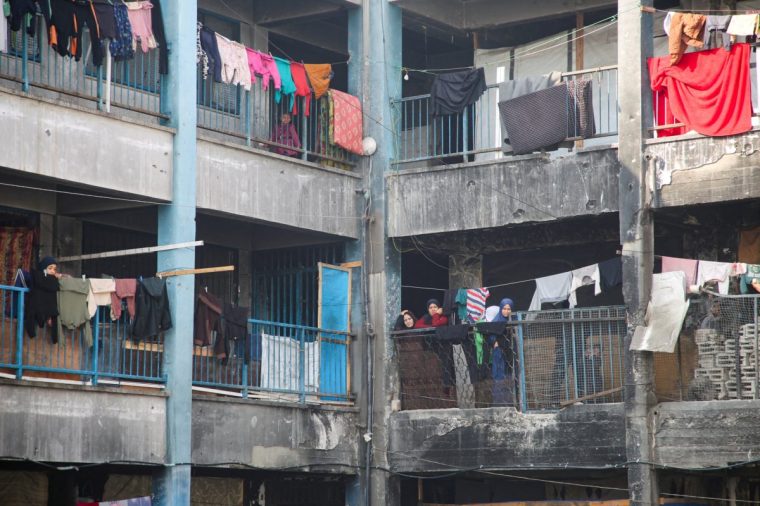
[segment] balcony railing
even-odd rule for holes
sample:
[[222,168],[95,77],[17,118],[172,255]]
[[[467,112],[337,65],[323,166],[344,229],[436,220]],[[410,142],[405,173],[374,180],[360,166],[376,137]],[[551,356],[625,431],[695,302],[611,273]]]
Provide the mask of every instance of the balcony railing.
[[112,321],[110,317],[110,307],[100,307],[91,321],[84,324],[91,326],[93,341],[89,347],[85,340],[84,326],[74,330],[64,330],[63,335],[58,335],[58,343],[52,343],[50,327],[37,328],[37,335],[33,338],[25,334],[24,323],[24,297],[28,289],[5,286],[0,287],[0,371],[20,379],[28,376],[79,381],[94,384],[125,380],[145,382],[165,382],[162,366],[163,337],[158,336],[147,341],[135,342],[130,339],[128,315],[125,310],[120,320]]
[[[240,86],[214,82],[212,78],[203,79],[199,70],[197,80],[198,112],[197,120],[199,128],[223,134],[251,146],[255,146],[298,159],[316,162],[326,166],[351,170],[356,161],[356,156],[341,148],[329,143],[329,107],[325,97],[319,100],[311,99],[308,109],[304,98],[296,97],[297,108],[295,114],[290,107],[289,97],[283,96],[280,103],[276,103],[272,83],[265,92],[259,78],[249,92]],[[301,146],[278,144],[275,132],[279,127],[283,113],[289,113]]]
[[458,407],[473,408],[511,406],[523,411],[554,410],[577,402],[588,403],[618,402],[622,400],[624,339],[626,334],[625,307],[601,307],[597,308],[516,313],[503,334],[489,334],[487,329],[477,333],[478,327],[473,325],[465,337],[452,340],[434,328],[393,333],[399,366],[402,409],[434,409]]
[[351,401],[350,376],[350,335],[344,332],[252,319],[249,323],[250,334],[243,340],[220,342],[205,347],[195,346],[193,384],[198,387],[230,393],[244,397],[253,397],[304,403],[315,402],[345,403]]
[[[462,157],[466,160],[485,160],[503,157],[502,148],[503,140],[501,120],[498,107],[499,97],[498,85],[491,85],[476,103],[466,108],[463,113],[438,117],[433,117],[429,94],[403,98],[392,102],[397,132],[395,163],[406,163],[453,157]],[[587,79],[592,81],[592,100],[596,129],[596,133],[592,138],[607,138],[606,143],[615,142],[618,121],[617,66],[608,66],[599,68],[563,73],[564,81]],[[568,132],[568,140],[580,140],[576,132]]]
[[[159,73],[158,51],[145,52],[136,51],[133,60],[116,62],[107,52],[101,67],[93,67],[91,60],[92,48],[88,32],[84,31],[82,58],[78,63],[74,58],[60,56],[49,46],[43,20],[37,15],[35,36],[29,36],[24,30],[9,33],[9,53],[0,53],[0,81],[18,82],[23,92],[30,92],[51,98],[66,98],[94,104],[97,109],[110,112],[111,107],[132,111],[158,118],[167,118],[161,111],[161,85],[162,77]],[[107,86],[106,76],[110,69],[112,86]]]

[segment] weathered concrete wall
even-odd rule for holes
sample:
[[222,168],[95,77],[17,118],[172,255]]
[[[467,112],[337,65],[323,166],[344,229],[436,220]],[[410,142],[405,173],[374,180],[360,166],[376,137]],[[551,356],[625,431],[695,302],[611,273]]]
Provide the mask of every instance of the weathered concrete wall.
[[168,129],[128,121],[71,105],[64,106],[52,101],[28,97],[0,90],[0,120],[3,146],[13,146],[15,149],[0,149],[0,166],[30,174],[49,177],[64,182],[114,190],[128,194],[165,200],[171,200],[172,160],[172,132]]
[[607,148],[584,151],[554,160],[538,155],[519,156],[497,161],[405,170],[387,175],[389,236],[396,237],[487,228],[499,226],[618,211],[618,165],[616,149]]
[[0,380],[0,455],[44,461],[61,462],[83,462],[128,461],[158,463],[164,462],[166,445],[165,433],[166,399],[164,395],[154,394],[117,392],[113,389],[78,387],[74,388],[48,384],[15,383]]
[[756,459],[760,452],[760,401],[708,401],[704,402],[676,402],[659,404],[655,410],[655,425],[654,430],[656,463],[663,465],[690,468],[700,468],[726,465]]
[[662,140],[650,141],[645,153],[653,159],[649,170],[656,170],[657,193],[655,203],[656,207],[665,207],[729,201],[760,197],[760,131],[755,130],[742,135],[729,137],[714,137],[686,136],[677,140]]
[[262,468],[280,468],[318,464],[332,464],[316,466],[314,470],[354,474],[356,470],[348,466],[358,466],[358,412],[352,409],[325,407],[319,408],[228,399],[204,399],[196,397],[193,401],[192,458],[194,464],[199,465],[229,462],[242,463]]
[[197,148],[197,166],[198,208],[231,214],[273,224],[279,224],[344,237],[357,238],[360,223],[355,190],[361,186],[360,177],[350,172],[325,168],[280,156],[246,148],[236,145],[199,138]]
[[622,403],[572,406],[557,413],[541,414],[522,414],[510,408],[460,409],[398,412],[391,415],[391,462],[393,470],[401,472],[449,471],[453,469],[478,467],[510,469],[523,468],[607,467],[623,464],[626,456],[624,412]]

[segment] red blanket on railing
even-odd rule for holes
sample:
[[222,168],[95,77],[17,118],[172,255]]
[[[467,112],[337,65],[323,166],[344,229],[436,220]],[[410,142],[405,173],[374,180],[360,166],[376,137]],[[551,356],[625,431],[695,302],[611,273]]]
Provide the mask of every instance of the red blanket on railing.
[[354,96],[335,90],[330,90],[329,93],[332,100],[334,113],[332,129],[333,139],[332,137],[333,144],[337,145],[349,151],[360,155],[363,154],[362,139],[363,141],[362,120],[362,107],[358,98]]
[[[665,94],[667,100],[659,104],[665,107],[658,115],[673,117],[685,125],[686,130],[694,130],[701,134],[711,136],[725,136],[739,134],[750,130],[752,111],[750,79],[750,45],[742,43],[733,45],[730,51],[720,48],[684,54],[678,65],[669,66],[669,56],[648,59],[651,88],[655,95],[655,104],[657,104],[657,93]],[[663,132],[661,136],[674,135],[669,132]]]

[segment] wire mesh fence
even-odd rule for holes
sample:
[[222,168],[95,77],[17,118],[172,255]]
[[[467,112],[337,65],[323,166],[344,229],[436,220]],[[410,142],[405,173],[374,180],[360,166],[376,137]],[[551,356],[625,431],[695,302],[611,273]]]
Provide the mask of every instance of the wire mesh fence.
[[480,408],[512,406],[523,411],[556,409],[579,402],[590,403],[617,402],[622,400],[623,346],[626,331],[625,310],[620,307],[517,313],[512,321],[453,326],[393,333],[399,364],[402,409]]
[[760,318],[759,314],[760,296],[724,296],[708,293],[692,300],[679,339],[678,346],[673,354],[655,353],[655,370],[656,392],[659,400],[713,400],[758,399],[758,359]]

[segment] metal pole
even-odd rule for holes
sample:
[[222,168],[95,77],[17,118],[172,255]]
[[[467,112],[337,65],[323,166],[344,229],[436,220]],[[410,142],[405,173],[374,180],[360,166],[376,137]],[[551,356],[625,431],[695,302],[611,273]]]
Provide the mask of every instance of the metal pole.
[[[97,386],[98,380],[98,367],[99,369],[98,360],[99,348],[100,326],[100,309],[98,308],[95,315],[95,330],[93,334],[92,361],[92,384]],[[89,325],[88,321],[85,325]]]
[[17,305],[17,311],[16,320],[17,324],[16,333],[16,362],[17,366],[16,371],[16,376],[19,381],[23,376],[23,346],[24,324],[23,320],[24,318],[24,297],[25,291],[20,291],[16,293],[18,298]]
[[[526,378],[525,365],[524,344],[523,325],[519,325],[517,330],[518,340],[518,346],[520,374],[520,399],[521,411],[525,413],[528,409],[527,401]],[[517,314],[518,321],[522,321],[522,314]]]
[[28,35],[26,31],[26,27],[22,27],[22,89],[24,92],[28,92],[30,88],[29,82],[28,71]]
[[308,119],[306,115],[308,111],[305,107],[305,99],[300,98],[301,102],[301,144],[302,152],[301,157],[305,162],[308,158],[307,154],[308,148]]
[[106,42],[105,47],[106,53],[105,57],[106,63],[106,79],[105,102],[105,111],[110,113],[111,97],[112,68],[112,59],[110,51],[110,44]]

